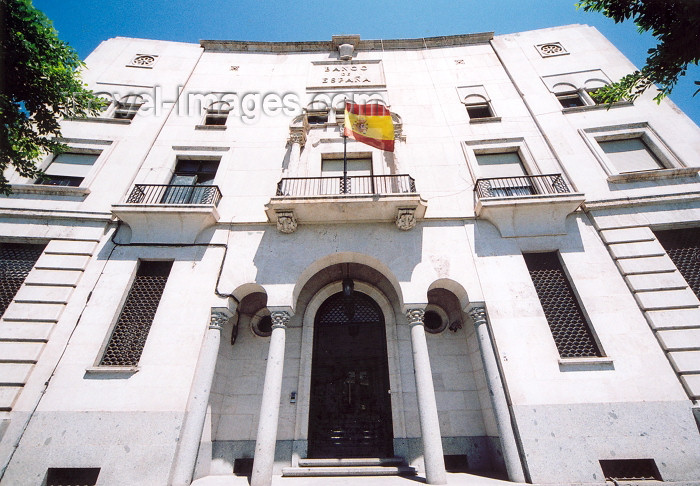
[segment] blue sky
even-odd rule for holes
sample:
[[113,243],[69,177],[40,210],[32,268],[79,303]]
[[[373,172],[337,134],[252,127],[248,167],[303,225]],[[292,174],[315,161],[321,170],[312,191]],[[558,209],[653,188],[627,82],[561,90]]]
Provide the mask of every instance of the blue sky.
[[[365,39],[411,38],[494,31],[496,35],[576,23],[594,25],[638,67],[643,66],[647,50],[656,44],[650,34],[640,35],[632,22],[617,24],[598,13],[586,13],[575,8],[575,0],[465,0],[459,1],[437,0],[428,1],[402,0],[335,2],[314,0],[129,0],[34,0],[34,5],[51,18],[62,39],[74,47],[83,59],[102,41],[115,36],[136,37],[197,43],[201,39],[281,41],[326,40],[337,34],[358,34]],[[698,124],[700,124],[700,95],[691,97],[697,87],[692,83],[700,78],[700,67],[693,66],[675,89],[671,99]]]

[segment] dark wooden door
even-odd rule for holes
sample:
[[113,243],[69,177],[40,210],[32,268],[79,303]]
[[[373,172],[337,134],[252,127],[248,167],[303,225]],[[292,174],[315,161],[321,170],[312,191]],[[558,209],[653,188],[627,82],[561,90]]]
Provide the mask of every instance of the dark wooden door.
[[393,455],[393,441],[385,330],[383,315],[377,304],[365,294],[354,292],[351,297],[346,297],[341,293],[332,296],[322,304],[315,318],[309,426],[309,457],[320,458],[369,457],[388,457]]

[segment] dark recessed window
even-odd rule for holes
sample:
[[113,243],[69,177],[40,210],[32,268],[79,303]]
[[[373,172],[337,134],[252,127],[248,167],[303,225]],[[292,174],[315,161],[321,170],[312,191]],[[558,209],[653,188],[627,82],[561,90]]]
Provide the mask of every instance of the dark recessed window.
[[307,119],[308,123],[312,125],[319,124],[324,124],[328,123],[328,111],[320,111],[316,112],[309,112],[307,115]]
[[483,104],[466,105],[466,108],[470,119],[489,118],[494,116],[487,102]]
[[562,107],[567,108],[575,107],[586,106],[586,104],[578,93],[568,93],[566,94],[560,94],[556,95]]

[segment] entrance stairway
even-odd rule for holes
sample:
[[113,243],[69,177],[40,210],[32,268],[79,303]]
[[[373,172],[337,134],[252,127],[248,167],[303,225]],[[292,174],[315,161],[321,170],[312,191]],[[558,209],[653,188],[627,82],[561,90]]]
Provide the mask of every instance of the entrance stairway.
[[418,473],[415,468],[407,465],[405,459],[400,457],[390,458],[351,458],[339,459],[335,458],[327,459],[299,459],[298,466],[283,468],[282,477],[317,477],[324,476],[328,477],[361,476],[414,476]]

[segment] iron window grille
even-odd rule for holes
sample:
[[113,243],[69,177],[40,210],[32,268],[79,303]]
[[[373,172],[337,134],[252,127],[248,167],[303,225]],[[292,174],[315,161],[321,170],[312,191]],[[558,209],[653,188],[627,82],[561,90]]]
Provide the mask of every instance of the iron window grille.
[[0,243],[0,316],[4,313],[12,301],[45,248],[44,244],[28,244]]
[[616,459],[612,460],[599,460],[605,479],[609,481],[631,481],[650,480],[663,481],[660,473],[653,459]]
[[140,261],[135,278],[101,360],[100,366],[137,366],[141,355],[172,266],[172,261]]
[[593,357],[601,357],[602,355],[569,280],[564,271],[557,252],[547,252],[545,253],[524,253],[523,256],[559,353],[562,358]]
[[688,228],[681,229],[658,231],[654,232],[657,238],[694,293],[700,298],[700,228]]
[[48,468],[47,475],[46,486],[95,486],[100,472],[100,468]]

